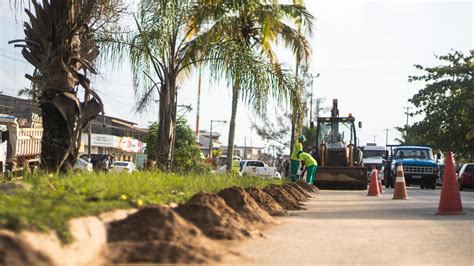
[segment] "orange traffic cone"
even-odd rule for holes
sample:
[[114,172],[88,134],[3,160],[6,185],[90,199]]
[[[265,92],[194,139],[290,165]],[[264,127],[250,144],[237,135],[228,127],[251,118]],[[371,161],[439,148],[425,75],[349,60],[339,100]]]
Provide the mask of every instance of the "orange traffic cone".
[[454,160],[452,154],[452,152],[448,152],[445,163],[445,172],[444,172],[442,188],[438,210],[437,215],[453,215],[464,214],[458,184],[456,179],[456,175],[454,165]]
[[378,187],[377,176],[377,170],[375,169],[373,169],[371,173],[370,179],[370,183],[367,196],[380,196],[379,185]]
[[396,176],[394,193],[393,195],[393,199],[408,199],[406,186],[405,181],[405,179],[402,165],[400,163],[397,168],[397,172]]

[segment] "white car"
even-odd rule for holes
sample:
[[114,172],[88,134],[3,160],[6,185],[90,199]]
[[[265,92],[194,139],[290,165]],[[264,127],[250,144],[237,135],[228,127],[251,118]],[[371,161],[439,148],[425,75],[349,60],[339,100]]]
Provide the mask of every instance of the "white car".
[[74,167],[74,169],[76,169],[82,171],[92,172],[93,170],[93,164],[83,159],[79,158],[77,158],[76,163]]
[[278,172],[275,167],[268,166],[267,164],[262,161],[256,160],[243,160],[241,161],[240,162],[240,171],[242,175],[250,175],[259,176],[267,178],[281,178],[281,176]]
[[111,166],[109,171],[112,172],[116,173],[119,172],[127,172],[131,173],[132,172],[137,171],[136,165],[132,162],[126,161],[115,161]]

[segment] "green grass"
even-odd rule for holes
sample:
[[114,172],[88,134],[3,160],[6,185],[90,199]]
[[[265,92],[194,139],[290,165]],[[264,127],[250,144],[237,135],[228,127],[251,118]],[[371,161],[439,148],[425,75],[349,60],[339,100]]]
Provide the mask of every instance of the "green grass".
[[72,218],[89,215],[97,215],[105,211],[120,208],[136,207],[139,201],[146,205],[184,202],[196,193],[201,191],[214,192],[233,186],[246,187],[250,186],[263,187],[272,183],[281,183],[285,181],[263,179],[255,177],[244,177],[221,175],[180,175],[155,172],[137,172],[132,174],[78,173],[63,176],[53,175],[37,176],[26,178],[23,182],[31,184],[31,188],[27,190],[20,190],[15,194],[11,195],[0,193],[0,228],[18,231],[25,229],[29,229],[42,231],[55,230],[61,240],[66,243],[71,240],[67,225],[67,221]]

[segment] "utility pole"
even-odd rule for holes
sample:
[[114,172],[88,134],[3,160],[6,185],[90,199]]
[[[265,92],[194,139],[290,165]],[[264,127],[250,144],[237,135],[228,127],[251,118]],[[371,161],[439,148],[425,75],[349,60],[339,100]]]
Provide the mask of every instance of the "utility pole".
[[406,128],[408,128],[408,122],[409,116],[410,112],[409,114],[409,109],[411,109],[411,107],[403,107],[406,108],[407,111],[405,112],[406,116]]
[[376,143],[376,139],[377,135],[372,135],[374,139],[374,143]]
[[247,150],[246,135],[244,138],[244,160],[248,159],[247,158]]
[[201,87],[202,69],[200,65],[199,72],[198,87],[197,104],[196,121],[196,129],[195,134],[197,138],[199,134],[200,110],[200,105]]
[[213,142],[212,144],[212,137],[213,123],[225,123],[228,121],[224,120],[211,120],[210,126],[209,139],[209,156],[211,156],[212,146]]
[[386,130],[386,148],[387,150],[388,142],[388,132],[391,130],[389,129],[384,129],[385,132]]
[[310,126],[312,121],[313,109],[313,89],[314,79],[319,77],[320,76],[319,72],[316,76],[314,76],[311,74],[309,74],[309,76],[311,79],[311,90],[310,107],[309,124],[308,126]]

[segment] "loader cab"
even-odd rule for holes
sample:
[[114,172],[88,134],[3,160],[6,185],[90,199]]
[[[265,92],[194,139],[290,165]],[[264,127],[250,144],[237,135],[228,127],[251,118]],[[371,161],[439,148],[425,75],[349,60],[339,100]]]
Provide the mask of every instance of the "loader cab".
[[345,117],[322,117],[318,118],[316,132],[316,144],[320,154],[322,165],[333,166],[349,166],[353,164],[354,158],[358,157],[357,144],[356,127],[354,122],[355,118],[351,116]]

